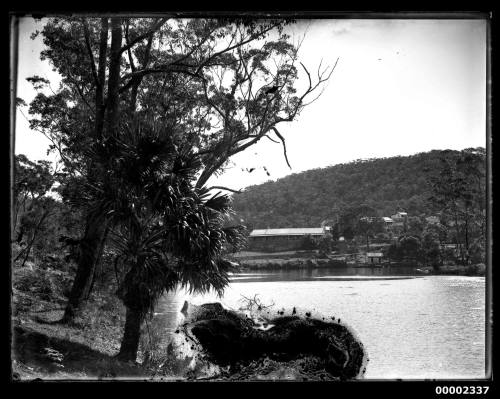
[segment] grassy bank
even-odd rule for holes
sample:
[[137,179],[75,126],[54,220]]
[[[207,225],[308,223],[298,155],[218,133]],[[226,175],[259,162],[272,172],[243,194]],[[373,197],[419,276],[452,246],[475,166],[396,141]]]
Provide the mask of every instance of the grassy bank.
[[125,311],[120,301],[109,292],[112,288],[97,287],[72,325],[57,322],[62,318],[66,301],[65,293],[71,280],[66,272],[48,269],[38,269],[29,264],[24,268],[14,268],[13,281],[12,332],[12,368],[14,380],[51,379],[106,379],[125,378],[155,380],[182,380],[188,378],[186,361],[172,359],[167,350],[159,348],[158,343],[161,332],[149,330],[150,325],[146,323],[140,346],[139,363],[124,363],[113,358],[118,353],[125,319]]

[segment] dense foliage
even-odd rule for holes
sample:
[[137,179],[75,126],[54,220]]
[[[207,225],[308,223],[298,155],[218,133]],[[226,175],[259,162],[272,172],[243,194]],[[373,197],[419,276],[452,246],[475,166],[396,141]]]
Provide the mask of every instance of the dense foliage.
[[[334,248],[338,249],[336,242],[341,236],[349,243],[350,252],[357,252],[361,245],[369,252],[371,242],[389,246],[383,250],[389,260],[439,267],[446,263],[468,265],[486,262],[486,154],[483,148],[471,148],[460,151],[432,151],[411,156],[359,161],[305,172],[250,188],[235,199],[235,209],[246,222],[249,229],[256,228],[308,227],[328,224],[331,228],[329,236]],[[399,211],[405,211],[409,214],[401,220],[395,219],[393,225],[385,226],[381,217],[392,215]]]
[[435,150],[410,156],[400,156],[388,158],[361,160],[320,169],[315,169],[291,175],[281,179],[250,187],[241,194],[235,195],[234,204],[235,211],[242,217],[250,228],[314,227],[329,219],[335,220],[343,215],[348,208],[367,206],[375,210],[378,216],[390,216],[399,211],[406,211],[410,216],[432,215],[439,211],[439,206],[428,201],[431,194],[430,178],[441,170],[442,158],[452,160],[459,156],[460,151],[443,151]]
[[49,161],[31,161],[23,154],[15,155],[14,164],[15,177],[13,194],[14,196],[12,220],[13,244],[13,259],[23,265],[34,259],[43,260],[57,252],[64,256],[71,252],[71,248],[66,239],[80,235],[80,214],[63,202],[56,199],[61,186],[56,187],[58,183],[66,181],[67,177],[64,173],[54,171]]

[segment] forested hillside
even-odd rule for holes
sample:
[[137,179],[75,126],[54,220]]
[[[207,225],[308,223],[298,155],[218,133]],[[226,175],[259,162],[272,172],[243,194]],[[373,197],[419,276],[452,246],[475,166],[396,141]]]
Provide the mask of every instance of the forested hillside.
[[429,178],[437,174],[442,164],[441,159],[456,159],[462,152],[447,150],[434,150],[429,152],[408,156],[400,156],[388,158],[361,160],[320,169],[311,170],[291,175],[276,181],[248,187],[245,192],[234,196],[234,208],[238,215],[244,219],[249,228],[268,228],[319,226],[323,220],[335,217],[344,208],[354,206],[367,205],[376,210],[379,216],[389,216],[400,210],[406,211],[411,215],[430,215],[435,211],[428,201],[430,193]]

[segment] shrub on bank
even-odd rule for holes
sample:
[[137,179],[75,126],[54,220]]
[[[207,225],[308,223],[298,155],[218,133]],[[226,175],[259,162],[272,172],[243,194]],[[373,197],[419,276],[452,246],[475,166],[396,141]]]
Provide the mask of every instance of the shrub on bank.
[[43,268],[35,266],[30,263],[24,268],[16,267],[13,268],[13,287],[18,290],[25,293],[29,293],[43,300],[48,301],[56,299],[61,299],[66,297],[71,284],[72,279],[69,274],[59,270],[54,270],[47,267]]
[[48,272],[44,270],[38,269],[23,268],[23,270],[20,270],[15,277],[13,283],[14,287],[20,291],[25,292],[31,292],[36,296],[44,300],[50,300],[51,296],[56,292],[56,288],[54,283],[48,274]]
[[484,263],[480,263],[478,264],[470,265],[466,267],[465,272],[468,275],[479,276],[483,276],[485,275],[486,267]]
[[248,270],[254,270],[261,269],[265,270],[300,269],[316,268],[329,267],[345,267],[346,265],[345,261],[329,259],[303,259],[283,260],[280,262],[275,261],[251,262],[246,262],[242,261],[239,266],[239,271]]

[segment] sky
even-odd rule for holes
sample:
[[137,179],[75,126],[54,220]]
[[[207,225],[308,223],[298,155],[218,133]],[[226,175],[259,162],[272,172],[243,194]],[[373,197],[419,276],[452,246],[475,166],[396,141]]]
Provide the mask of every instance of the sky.
[[[280,131],[285,138],[291,169],[286,165],[281,144],[265,140],[234,157],[229,169],[221,176],[212,179],[210,183],[239,189],[310,169],[321,168],[358,159],[409,155],[436,149],[461,149],[486,145],[486,20],[475,20],[322,19],[318,20],[302,20],[288,29],[295,43],[304,37],[299,53],[299,59],[312,71],[316,71],[319,64],[333,66],[338,57],[338,63],[321,97],[305,109],[294,122],[278,125]],[[60,79],[47,63],[39,60],[39,54],[43,47],[41,39],[30,40],[29,35],[43,25],[28,18],[20,20],[18,78],[17,95],[29,103],[36,94],[25,78],[35,74],[48,78],[55,90]],[[49,143],[40,133],[30,131],[27,120],[17,111],[15,153],[23,153],[31,159],[48,159],[46,153]],[[298,89],[303,88],[305,76],[299,75]],[[252,173],[245,172],[246,168],[256,168]]]

